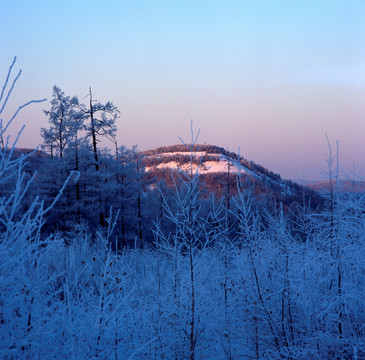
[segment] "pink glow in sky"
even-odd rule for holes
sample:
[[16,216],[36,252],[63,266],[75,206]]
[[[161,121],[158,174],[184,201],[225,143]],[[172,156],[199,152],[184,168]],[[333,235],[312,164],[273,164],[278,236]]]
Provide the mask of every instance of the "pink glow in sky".
[[[57,85],[68,95],[78,95],[80,99],[87,95],[89,86],[93,88],[94,97],[101,101],[112,100],[122,113],[118,123],[118,143],[130,147],[136,143],[141,150],[178,143],[178,136],[189,139],[190,118],[201,131],[200,141],[222,146],[262,165],[286,178],[320,179],[327,152],[326,132],[333,144],[339,140],[341,166],[346,170],[356,170],[365,177],[365,2],[328,0],[278,1],[265,0],[239,1],[190,0],[186,1],[131,1],[119,0],[79,1],[2,0],[0,15],[0,79],[1,85],[14,55],[18,57],[17,68],[23,71],[8,108],[8,114],[29,99],[51,98],[53,85]],[[24,110],[12,130],[14,134],[24,122],[27,126],[19,145],[33,148],[42,142],[38,130],[48,124],[41,110],[50,108],[47,102]]]

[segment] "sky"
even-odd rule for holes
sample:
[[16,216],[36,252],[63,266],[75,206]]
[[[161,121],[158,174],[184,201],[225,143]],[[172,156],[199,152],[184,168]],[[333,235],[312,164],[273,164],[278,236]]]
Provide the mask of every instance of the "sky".
[[201,129],[198,142],[221,146],[278,173],[285,179],[322,180],[328,154],[327,135],[333,149],[339,144],[340,166],[348,173],[354,171],[365,178],[365,1],[345,0],[254,0],[250,1],[218,0],[144,0],[71,0],[1,0],[0,12],[0,84],[3,84],[13,57],[17,55],[16,70],[22,69],[22,74],[13,92],[3,117],[9,117],[18,106],[30,100],[47,98],[47,102],[32,105],[22,111],[10,130],[13,138],[23,123],[27,125],[17,145],[24,147],[35,147],[42,143],[40,128],[49,126],[43,111],[49,109],[53,86],[57,85],[69,96],[77,95],[81,101],[87,102],[88,88],[92,87],[93,97],[101,102],[112,101],[119,110],[117,143],[129,147],[136,145],[142,150],[179,143],[178,136],[189,142],[191,118],[195,130]]

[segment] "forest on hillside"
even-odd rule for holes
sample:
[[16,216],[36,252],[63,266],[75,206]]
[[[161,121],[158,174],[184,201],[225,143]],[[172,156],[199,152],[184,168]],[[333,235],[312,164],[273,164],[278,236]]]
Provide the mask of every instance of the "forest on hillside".
[[[11,117],[0,121],[0,254],[0,354],[3,359],[188,359],[365,359],[365,241],[365,192],[341,190],[338,153],[329,146],[326,171],[329,185],[320,207],[313,207],[308,196],[290,206],[255,193],[248,187],[227,188],[220,196],[202,191],[199,171],[176,171],[172,188],[162,181],[154,183],[146,176],[138,151],[118,145],[115,138],[118,109],[110,102],[103,104],[94,100],[90,88],[88,104],[80,104],[78,98],[67,96],[55,85],[48,117],[50,126],[41,130],[48,156],[17,152],[17,141],[8,136],[9,128],[23,106]],[[0,117],[19,76],[13,76],[15,60],[10,68],[0,95]],[[194,155],[196,138],[192,130],[192,137],[181,145]],[[114,145],[113,152],[100,148],[100,140],[106,136]]]

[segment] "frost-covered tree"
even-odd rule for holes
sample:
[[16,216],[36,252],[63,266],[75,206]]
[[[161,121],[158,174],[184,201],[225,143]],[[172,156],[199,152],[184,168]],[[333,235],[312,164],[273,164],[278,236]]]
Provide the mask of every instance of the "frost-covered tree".
[[[48,207],[37,196],[31,201],[26,209],[21,206],[35,175],[27,181],[24,170],[28,155],[17,158],[13,157],[18,138],[10,146],[10,136],[7,136],[7,130],[21,109],[33,102],[39,102],[33,100],[21,106],[5,124],[1,119],[0,128],[0,135],[6,138],[6,146],[0,150],[0,186],[11,179],[13,190],[9,194],[0,197],[0,253],[3,260],[0,265],[0,286],[1,322],[0,349],[2,357],[6,359],[15,358],[26,358],[38,356],[42,353],[39,335],[39,326],[47,323],[47,316],[44,306],[50,299],[50,295],[47,291],[48,285],[56,281],[58,276],[53,276],[48,273],[48,262],[46,254],[53,245],[48,243],[48,238],[43,238],[41,232],[45,216],[51,209],[60,196],[58,195]],[[0,108],[2,112],[20,75],[20,71],[9,87],[9,81],[16,58],[14,58],[0,96]],[[64,190],[63,185],[59,194]]]
[[215,224],[221,215],[221,207],[210,213],[208,217],[204,218],[199,200],[199,166],[194,166],[199,150],[195,143],[199,134],[195,137],[191,128],[191,140],[190,144],[183,143],[190,152],[190,163],[188,171],[178,170],[177,177],[180,181],[181,186],[175,181],[176,192],[172,199],[163,198],[163,213],[167,220],[171,222],[173,231],[166,233],[160,230],[161,221],[156,221],[156,245],[158,249],[171,258],[172,272],[173,276],[172,281],[173,301],[169,310],[172,314],[172,330],[176,338],[172,341],[176,347],[175,351],[178,357],[187,357],[191,360],[199,358],[199,345],[204,346],[203,334],[205,330],[200,322],[205,301],[204,277],[209,273],[209,267],[206,256],[209,247],[215,242],[217,234],[211,227],[211,223]]
[[87,134],[91,139],[93,153],[95,162],[94,165],[97,172],[99,169],[98,146],[97,145],[100,140],[100,137],[105,137],[115,139],[117,129],[115,123],[116,120],[119,116],[119,111],[113,103],[109,101],[107,103],[103,104],[97,101],[93,100],[92,92],[90,86],[89,91],[89,106],[83,105],[82,104],[81,108],[88,117],[90,122],[86,126]]
[[71,97],[66,95],[60,88],[54,85],[51,103],[51,110],[44,110],[44,112],[47,116],[50,124],[49,128],[41,128],[41,135],[44,141],[44,145],[51,149],[51,156],[55,150],[62,159],[65,150],[69,143],[74,140],[77,136],[78,131],[82,128],[84,117],[80,115],[78,110],[79,104],[78,98],[75,96]]
[[[107,103],[103,104],[97,101],[93,100],[92,92],[90,86],[89,91],[89,102],[88,106],[83,104],[79,107],[85,115],[89,120],[89,121],[85,128],[86,130],[86,136],[90,138],[91,140],[95,171],[99,172],[100,168],[98,144],[100,137],[106,137],[114,140],[116,135],[117,128],[116,127],[115,122],[119,115],[119,111],[113,103],[109,101]],[[100,225],[105,227],[105,213],[102,211],[99,212]],[[102,208],[102,199],[99,198],[100,207]],[[99,186],[101,186],[100,182]]]

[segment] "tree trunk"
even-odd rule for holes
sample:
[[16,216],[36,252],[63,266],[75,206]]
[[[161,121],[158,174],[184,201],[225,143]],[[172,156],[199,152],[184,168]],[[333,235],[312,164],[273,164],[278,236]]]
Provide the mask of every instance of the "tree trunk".
[[194,360],[195,358],[195,293],[194,274],[193,253],[193,248],[191,243],[192,239],[190,239],[189,259],[190,261],[190,268],[191,290],[191,313],[190,334],[190,360]]
[[[90,100],[90,113],[91,129],[92,141],[93,149],[95,164],[95,169],[98,173],[100,170],[98,156],[97,149],[97,145],[96,134],[94,116],[94,112],[92,104],[92,96],[91,87],[89,88]],[[103,227],[105,226],[105,219],[104,212],[100,210],[99,217],[100,226]],[[103,207],[101,196],[99,196],[99,200],[100,208],[101,210]]]
[[92,141],[94,158],[95,162],[95,170],[98,171],[99,171],[99,165],[97,149],[96,131],[95,128],[94,115],[92,103],[92,96],[91,87],[89,88],[90,100],[90,113],[91,129]]
[[[75,185],[76,189],[77,210],[77,222],[80,223],[81,223],[81,219],[80,198],[81,200],[80,193],[80,186],[79,181],[78,179]],[[78,146],[78,141],[77,134],[76,132],[75,139],[75,171],[79,171],[79,165]]]

